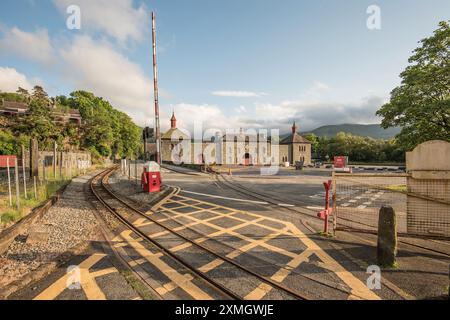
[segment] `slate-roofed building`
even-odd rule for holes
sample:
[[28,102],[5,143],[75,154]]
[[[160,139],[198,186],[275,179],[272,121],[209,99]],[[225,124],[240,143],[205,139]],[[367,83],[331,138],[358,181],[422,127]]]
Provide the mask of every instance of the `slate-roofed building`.
[[247,134],[242,130],[238,131],[234,134],[227,133],[226,135],[213,137],[210,141],[192,141],[190,136],[177,128],[177,121],[174,113],[171,119],[171,128],[162,135],[162,158],[163,162],[174,162],[174,160],[199,164],[205,162],[218,164],[237,165],[258,165],[279,164],[283,165],[288,162],[291,166],[298,162],[302,162],[306,165],[311,165],[311,143],[306,139],[297,133],[297,127],[294,122],[291,134],[280,141],[278,156],[274,153],[272,154],[273,148],[272,143],[271,139],[254,134]]

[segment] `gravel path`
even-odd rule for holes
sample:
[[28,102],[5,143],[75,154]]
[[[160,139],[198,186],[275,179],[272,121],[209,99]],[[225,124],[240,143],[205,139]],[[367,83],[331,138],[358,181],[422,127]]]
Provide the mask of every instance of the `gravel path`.
[[[133,177],[130,181],[126,176],[122,175],[119,171],[115,171],[111,176],[109,180],[109,184],[112,189],[119,194],[129,198],[143,205],[147,204],[152,203],[159,194],[158,193],[154,194],[148,193],[143,192],[140,183],[136,185],[136,181]],[[167,188],[167,186],[162,186],[161,191],[164,192]]]
[[[19,279],[44,264],[53,260],[63,253],[85,241],[90,240],[96,240],[100,239],[100,235],[98,227],[98,222],[95,217],[94,210],[89,202],[85,199],[85,189],[89,180],[93,176],[83,176],[73,180],[68,186],[61,198],[56,205],[49,209],[46,215],[37,223],[24,233],[18,236],[4,255],[0,257],[0,287],[6,286],[14,281]],[[32,232],[37,230],[48,234],[47,241],[32,243],[27,243],[28,237]]]

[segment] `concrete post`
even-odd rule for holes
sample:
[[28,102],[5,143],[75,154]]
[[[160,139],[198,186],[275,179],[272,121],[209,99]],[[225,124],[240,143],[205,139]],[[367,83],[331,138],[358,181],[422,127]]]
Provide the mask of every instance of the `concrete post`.
[[397,243],[397,239],[396,216],[395,212],[392,207],[384,206],[380,210],[379,214],[378,237],[377,256],[378,264],[383,267],[396,267]]

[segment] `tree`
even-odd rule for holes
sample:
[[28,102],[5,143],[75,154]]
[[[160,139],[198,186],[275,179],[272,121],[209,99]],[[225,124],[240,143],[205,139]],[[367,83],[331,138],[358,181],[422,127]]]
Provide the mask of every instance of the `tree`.
[[48,102],[48,95],[43,88],[43,87],[36,85],[35,87],[34,85],[32,99],[34,100],[38,100]]
[[41,142],[43,147],[51,147],[53,141],[61,141],[60,132],[61,128],[55,125],[54,118],[45,101],[38,99],[33,99],[29,105],[28,113],[23,117],[19,118],[13,128],[16,133],[27,133],[30,137],[38,139],[39,142]]
[[401,133],[396,137],[405,150],[410,150],[422,142],[438,139],[450,141],[450,20],[440,22],[439,27],[431,37],[421,40],[421,46],[413,51],[413,55],[409,60],[410,65],[400,75],[402,79],[401,85],[392,91],[390,102],[381,107],[377,114],[383,118],[382,124],[384,128],[399,126],[403,128]]
[[25,89],[21,87],[20,86],[16,92],[18,94],[26,98],[28,98],[30,95],[28,91],[28,90]]

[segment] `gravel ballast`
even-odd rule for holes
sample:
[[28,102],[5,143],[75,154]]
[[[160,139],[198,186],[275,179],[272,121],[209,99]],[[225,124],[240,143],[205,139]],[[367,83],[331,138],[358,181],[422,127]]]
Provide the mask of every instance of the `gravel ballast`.
[[99,224],[94,215],[94,210],[89,202],[86,198],[86,190],[88,183],[92,176],[87,175],[75,179],[69,184],[58,202],[48,210],[44,217],[27,230],[17,237],[4,255],[0,256],[0,287],[4,287],[21,278],[40,267],[55,260],[62,254],[86,241],[100,240],[101,234],[98,228]]

